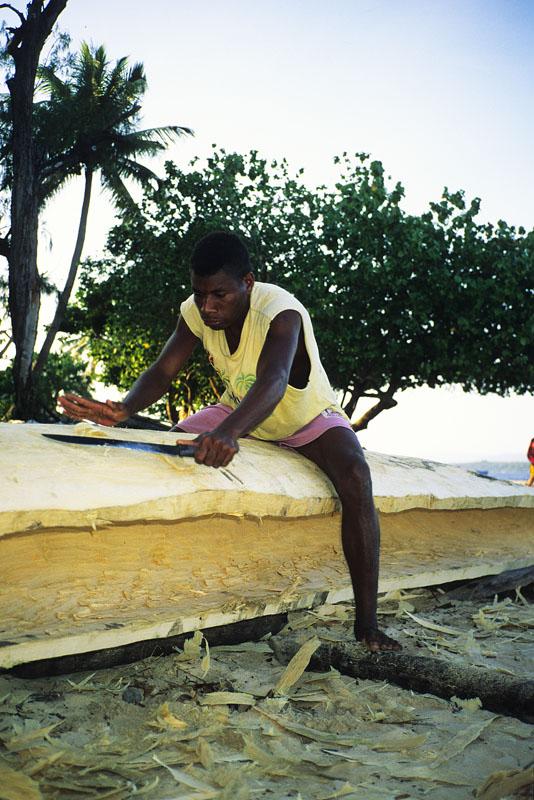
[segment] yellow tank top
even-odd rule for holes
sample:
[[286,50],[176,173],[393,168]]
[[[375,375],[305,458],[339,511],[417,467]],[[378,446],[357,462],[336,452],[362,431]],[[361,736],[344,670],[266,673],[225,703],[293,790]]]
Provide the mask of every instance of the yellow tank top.
[[334,409],[343,413],[321,363],[310,317],[304,306],[285,289],[271,284],[256,282],[251,293],[249,311],[245,319],[238,348],[231,355],[224,330],[213,330],[204,324],[192,295],[182,303],[180,309],[183,318],[193,334],[199,338],[208,354],[209,359],[225,385],[225,390],[221,402],[235,409],[256,380],[256,366],[272,320],[284,310],[292,309],[301,314],[305,343],[311,365],[308,385],[301,390],[288,385],[283,398],[273,411],[251,434],[259,439],[276,440],[288,437],[304,426],[326,409]]

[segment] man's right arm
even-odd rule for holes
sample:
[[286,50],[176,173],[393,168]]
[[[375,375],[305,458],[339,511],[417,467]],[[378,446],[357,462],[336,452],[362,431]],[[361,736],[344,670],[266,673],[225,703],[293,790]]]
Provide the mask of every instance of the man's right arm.
[[169,339],[155,362],[140,375],[122,402],[107,401],[103,403],[87,398],[83,398],[68,392],[58,398],[58,403],[69,417],[79,420],[86,419],[105,425],[111,426],[115,425],[154,403],[164,395],[174,379],[190,357],[199,340],[191,331],[184,320],[180,317],[175,331]]

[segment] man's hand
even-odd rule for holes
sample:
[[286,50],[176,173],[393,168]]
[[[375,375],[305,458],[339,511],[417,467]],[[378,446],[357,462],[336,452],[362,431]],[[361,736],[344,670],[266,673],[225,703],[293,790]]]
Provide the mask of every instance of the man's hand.
[[196,462],[207,466],[218,467],[226,467],[230,462],[239,449],[238,441],[229,434],[219,433],[215,429],[214,431],[201,434],[193,441],[178,439],[176,443],[181,444],[192,445],[196,447],[195,458]]
[[96,423],[107,426],[114,426],[128,418],[130,414],[125,404],[121,402],[116,402],[108,400],[104,403],[70,393],[66,393],[59,396],[57,401],[66,415],[75,420],[89,420]]

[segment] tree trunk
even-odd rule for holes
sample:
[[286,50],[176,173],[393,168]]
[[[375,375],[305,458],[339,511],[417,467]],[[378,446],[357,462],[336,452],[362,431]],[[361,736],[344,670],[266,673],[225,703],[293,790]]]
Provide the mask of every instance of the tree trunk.
[[355,384],[354,388],[352,390],[346,389],[344,394],[351,393],[349,398],[345,403],[345,397],[344,395],[342,406],[349,419],[351,419],[354,412],[359,401],[365,392],[365,382],[360,382]]
[[[15,346],[14,377],[15,403],[14,417],[26,418],[30,409],[32,360],[40,305],[40,288],[37,264],[38,199],[32,129],[33,81],[36,74],[31,65],[23,64],[18,73],[8,83],[12,99],[13,129],[13,181],[11,201],[11,244],[9,256],[9,304],[12,326],[12,335]],[[26,100],[26,94],[30,99],[29,109]]]
[[7,81],[11,97],[13,173],[11,201],[11,238],[9,252],[9,306],[16,352],[14,366],[15,416],[25,418],[30,414],[32,402],[31,373],[33,353],[37,331],[40,302],[40,282],[37,266],[38,205],[37,164],[33,135],[33,99],[37,67],[42,48],[67,0],[52,0],[43,8],[42,0],[33,0],[28,4],[26,19],[20,13],[21,25],[12,32],[6,52],[14,59],[14,75]]
[[370,421],[380,414],[384,410],[392,408],[396,406],[398,402],[394,399],[394,395],[400,386],[396,381],[392,380],[387,390],[383,392],[377,392],[378,402],[358,418],[352,425],[353,429],[357,431],[366,429]]
[[[418,692],[429,693],[447,699],[456,696],[463,698],[479,697],[484,708],[508,714],[530,722],[534,721],[534,681],[520,679],[493,670],[449,663],[439,659],[415,655],[405,652],[385,652],[374,654],[364,651],[361,645],[346,642],[340,643],[322,642],[311,658],[310,668],[320,670],[329,670],[331,666],[352,677],[384,681]],[[278,660],[286,664],[299,649],[305,637],[296,635],[271,638],[271,645]]]
[[391,396],[385,395],[380,398],[378,402],[368,410],[351,425],[355,431],[363,430],[367,428],[370,421],[380,414],[384,410],[392,408],[398,404]]
[[92,169],[87,169],[85,175],[85,187],[81,213],[77,237],[65,286],[59,298],[53,320],[48,329],[46,337],[33,370],[33,378],[41,372],[45,364],[56,336],[63,321],[74,283],[77,273],[81,257],[87,229],[87,223],[91,194],[93,175]]

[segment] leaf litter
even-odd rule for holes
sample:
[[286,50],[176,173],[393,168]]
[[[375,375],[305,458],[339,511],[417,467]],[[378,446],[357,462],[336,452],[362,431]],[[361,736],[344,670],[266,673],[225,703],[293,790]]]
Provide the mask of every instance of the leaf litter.
[[[450,702],[428,695],[418,695],[383,682],[350,679],[333,670],[321,673],[310,672],[309,660],[322,639],[351,640],[354,607],[345,603],[289,614],[286,630],[309,629],[309,638],[287,667],[278,664],[266,640],[210,648],[200,631],[186,639],[182,652],[96,672],[28,681],[8,674],[0,676],[0,797],[9,800],[73,800],[80,798],[212,799],[245,800],[266,797],[317,800],[364,797],[368,800],[401,796],[456,800],[475,795],[488,800],[499,797],[502,787],[524,786],[533,757],[531,727],[515,719],[496,716],[480,708],[479,698],[451,698]],[[525,673],[532,642],[532,608],[521,598],[487,604],[457,603],[450,609],[438,608],[430,590],[386,594],[379,606],[391,631],[406,646],[464,663],[491,658],[493,667]],[[126,703],[121,696],[129,686],[142,696],[141,704]]]

